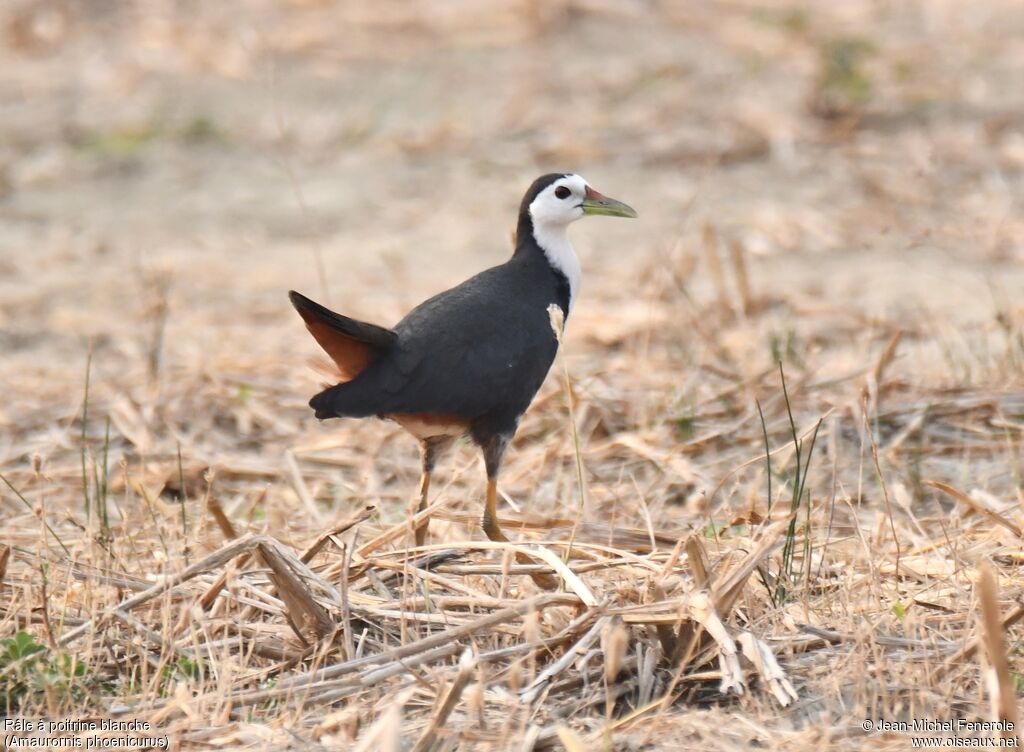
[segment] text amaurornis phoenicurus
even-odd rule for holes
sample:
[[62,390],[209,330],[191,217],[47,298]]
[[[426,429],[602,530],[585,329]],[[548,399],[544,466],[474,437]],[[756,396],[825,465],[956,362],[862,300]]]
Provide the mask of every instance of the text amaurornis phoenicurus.
[[[509,260],[421,303],[391,329],[355,320],[336,313],[292,290],[289,297],[315,339],[337,365],[341,382],[312,397],[310,405],[319,419],[374,416],[396,421],[422,443],[422,466],[419,509],[425,509],[431,474],[439,457],[459,436],[468,435],[482,450],[488,479],[482,527],[490,540],[505,541],[496,513],[496,484],[502,459],[523,415],[542,383],[556,355],[558,346],[548,307],[558,305],[567,320],[580,285],[580,262],[567,236],[568,225],[586,215],[637,217],[632,207],[594,191],[580,175],[547,174],[534,181],[523,198],[519,210],[514,253]],[[426,521],[415,531],[418,545],[425,541]],[[550,578],[534,577],[540,584],[551,586]]]

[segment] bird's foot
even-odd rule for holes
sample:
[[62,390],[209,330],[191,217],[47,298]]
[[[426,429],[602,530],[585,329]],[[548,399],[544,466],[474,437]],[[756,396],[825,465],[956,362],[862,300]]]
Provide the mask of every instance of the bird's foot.
[[[485,512],[482,522],[482,526],[485,533],[490,540],[498,542],[511,542],[503,533],[495,518]],[[534,572],[529,575],[540,588],[548,590],[555,590],[559,588],[561,581],[559,577],[540,572]],[[541,563],[541,559],[536,559],[524,553],[516,552],[515,556],[517,563],[524,565],[533,565]]]
[[[549,590],[556,590],[560,587],[561,581],[560,577],[545,573],[537,572],[529,575],[535,584],[542,589]],[[519,558],[517,555],[517,560],[522,564],[531,564],[536,562],[526,557]]]
[[416,526],[414,531],[415,543],[417,547],[423,546],[426,542],[429,526],[429,520],[424,520],[417,526]]

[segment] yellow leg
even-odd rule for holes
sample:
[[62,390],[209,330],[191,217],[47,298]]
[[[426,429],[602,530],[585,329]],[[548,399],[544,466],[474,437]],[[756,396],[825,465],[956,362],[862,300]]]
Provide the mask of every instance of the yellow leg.
[[[498,523],[496,507],[496,479],[488,478],[486,499],[482,522],[482,526],[487,537],[493,541],[508,542],[508,538],[503,533]],[[560,582],[559,578],[543,573],[535,573],[530,576],[539,587],[550,590],[558,589]],[[517,552],[516,559],[518,563],[527,565],[538,563],[528,556]]]
[[[416,509],[417,513],[422,512],[427,506],[428,495],[431,473],[425,469],[422,475],[420,489],[420,496],[418,505]],[[426,538],[429,526],[429,521],[428,519],[421,522],[415,529],[415,542],[417,546],[421,546],[426,542]]]
[[507,542],[508,538],[503,534],[498,523],[496,507],[496,479],[488,479],[485,506],[483,515],[482,524],[485,533],[490,540],[495,541]]
[[[428,494],[431,476],[437,460],[454,441],[454,437],[445,435],[427,438],[421,442],[422,473],[418,505],[416,509],[417,513],[424,511],[428,504]],[[415,542],[418,547],[425,543],[429,527],[429,520],[425,519],[415,528]]]

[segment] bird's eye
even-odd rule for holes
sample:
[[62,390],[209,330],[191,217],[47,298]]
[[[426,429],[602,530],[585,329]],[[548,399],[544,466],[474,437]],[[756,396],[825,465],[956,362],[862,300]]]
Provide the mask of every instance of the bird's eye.
[[571,190],[564,186],[559,186],[555,191],[555,195],[560,199],[567,199],[571,194]]

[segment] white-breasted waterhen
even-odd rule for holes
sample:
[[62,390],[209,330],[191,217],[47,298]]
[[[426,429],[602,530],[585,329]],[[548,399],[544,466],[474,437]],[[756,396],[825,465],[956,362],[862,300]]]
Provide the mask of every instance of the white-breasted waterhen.
[[[581,266],[567,235],[568,225],[586,215],[636,217],[634,209],[593,190],[582,177],[572,174],[548,174],[536,179],[524,195],[519,211],[514,254],[507,262],[484,271],[417,306],[392,329],[357,321],[333,312],[292,290],[289,297],[315,339],[337,365],[341,382],[312,397],[310,405],[319,419],[374,416],[396,421],[422,443],[422,467],[419,510],[426,507],[431,474],[439,456],[457,438],[466,434],[483,450],[488,486],[481,526],[492,541],[507,541],[498,524],[496,509],[496,483],[505,450],[553,362],[558,345],[548,308],[554,303],[567,319],[579,286]],[[417,544],[423,544],[426,522],[416,530]],[[550,586],[549,578],[534,577],[541,585]]]

